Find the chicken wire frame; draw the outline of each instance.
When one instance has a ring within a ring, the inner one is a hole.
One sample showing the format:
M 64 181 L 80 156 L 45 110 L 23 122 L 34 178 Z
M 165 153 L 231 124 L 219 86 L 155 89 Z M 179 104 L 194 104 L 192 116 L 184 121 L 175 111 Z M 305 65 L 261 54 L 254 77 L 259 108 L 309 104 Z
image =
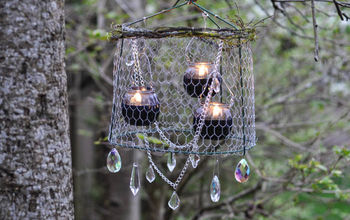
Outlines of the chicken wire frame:
M 205 155 L 229 155 L 233 154 L 244 155 L 246 151 L 254 147 L 256 143 L 255 128 L 254 89 L 253 61 L 250 42 L 253 38 L 254 31 L 248 29 L 244 30 L 197 28 L 158 28 L 154 29 L 128 28 L 117 26 L 111 36 L 111 40 L 117 43 L 114 60 L 113 81 L 113 103 L 110 129 L 108 138 L 111 145 L 163 153 L 170 152 L 175 153 Z M 201 105 L 203 98 L 193 98 L 187 94 L 183 84 L 183 77 L 190 62 L 214 62 L 217 55 L 219 40 L 223 41 L 222 55 L 220 59 L 219 72 L 222 78 L 220 85 L 220 93 L 213 96 L 210 100 L 228 104 L 233 123 L 230 134 L 221 140 L 211 140 L 200 136 L 194 151 L 192 146 L 186 148 L 186 144 L 192 140 L 194 135 L 193 122 L 194 113 Z M 132 41 L 137 41 L 137 48 L 140 67 L 145 86 L 153 88 L 159 100 L 160 110 L 157 121 L 147 126 L 136 126 L 128 124 L 122 115 L 122 102 L 125 94 L 135 82 L 133 77 L 134 73 L 132 62 Z M 147 139 L 147 147 L 139 140 Z M 164 137 L 174 144 L 170 146 Z

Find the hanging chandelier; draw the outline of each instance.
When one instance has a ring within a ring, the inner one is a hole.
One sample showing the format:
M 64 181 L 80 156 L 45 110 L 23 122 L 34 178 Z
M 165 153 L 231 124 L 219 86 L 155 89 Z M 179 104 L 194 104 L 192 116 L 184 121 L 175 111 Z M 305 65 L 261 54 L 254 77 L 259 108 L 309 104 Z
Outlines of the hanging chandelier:
M 176 192 L 177 188 L 189 167 L 196 168 L 201 158 L 207 156 L 213 156 L 215 161 L 214 172 L 210 188 L 210 196 L 213 203 L 220 200 L 219 156 L 237 155 L 242 157 L 235 170 L 235 179 L 241 183 L 246 182 L 250 174 L 250 169 L 244 157 L 246 152 L 256 145 L 255 126 L 253 61 L 250 43 L 254 35 L 254 31 L 249 29 L 239 29 L 234 25 L 196 3 L 192 1 L 186 1 L 150 16 L 122 25 L 115 25 L 111 38 L 117 45 L 114 60 L 113 79 L 114 95 L 109 137 L 110 144 L 116 147 L 111 150 L 107 157 L 107 169 L 115 174 L 122 168 L 121 158 L 116 148 L 131 148 L 145 151 L 148 158 L 149 165 L 145 175 L 148 182 L 152 183 L 157 175 L 174 190 L 168 202 L 169 207 L 174 210 L 180 206 L 180 199 Z M 216 25 L 218 29 L 177 27 L 148 28 L 132 27 L 152 17 L 189 4 L 193 5 L 201 10 L 211 22 Z M 136 160 L 132 166 L 130 182 L 130 188 L 133 194 L 137 194 L 140 188 L 139 164 Z M 166 155 L 168 172 L 173 172 L 176 166 L 180 167 L 178 177 L 174 180 L 170 180 L 167 176 L 166 170 L 153 158 Z M 187 156 L 184 164 L 177 164 L 175 157 L 180 154 Z M 215 20 L 225 23 L 230 28 L 221 28 Z

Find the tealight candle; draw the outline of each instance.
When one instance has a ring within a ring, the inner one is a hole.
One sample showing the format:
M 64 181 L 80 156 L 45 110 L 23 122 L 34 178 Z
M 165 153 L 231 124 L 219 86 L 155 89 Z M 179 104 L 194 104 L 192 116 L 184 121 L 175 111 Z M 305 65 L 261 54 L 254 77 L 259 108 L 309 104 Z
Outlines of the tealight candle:
M 191 63 L 187 69 L 185 73 L 183 81 L 184 87 L 188 94 L 192 97 L 194 97 L 207 96 L 211 84 L 213 80 L 210 76 L 210 74 L 213 70 L 213 64 L 208 62 L 197 62 L 195 63 Z M 221 77 L 218 77 L 219 82 L 221 82 Z M 215 94 L 215 92 L 213 92 L 213 97 Z
M 151 124 L 157 120 L 160 110 L 160 104 L 158 99 L 154 91 L 151 87 L 140 86 L 138 87 L 131 87 L 125 94 L 122 101 L 121 106 L 122 110 L 122 114 L 126 122 L 129 124 L 137 126 L 147 126 Z
M 208 108 L 206 116 L 205 114 L 204 124 L 200 134 L 204 139 L 218 140 L 225 139 L 230 133 L 233 125 L 233 121 L 228 105 L 222 103 L 216 102 L 210 102 Z M 200 118 L 200 116 L 203 110 L 203 105 L 195 111 L 194 115 L 193 126 L 193 130 L 196 131 Z

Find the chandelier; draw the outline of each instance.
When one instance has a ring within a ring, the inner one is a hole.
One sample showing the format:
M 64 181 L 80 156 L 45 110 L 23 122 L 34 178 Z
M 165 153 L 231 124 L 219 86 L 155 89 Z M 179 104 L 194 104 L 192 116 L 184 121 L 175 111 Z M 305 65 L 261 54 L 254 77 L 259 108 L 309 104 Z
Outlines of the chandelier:
M 118 172 L 122 165 L 120 156 L 116 148 L 132 148 L 146 152 L 149 164 L 145 176 L 148 182 L 152 183 L 157 175 L 174 190 L 167 205 L 174 210 L 180 206 L 180 199 L 176 191 L 188 169 L 195 169 L 202 157 L 213 156 L 215 162 L 213 178 L 210 184 L 210 196 L 213 203 L 220 200 L 219 157 L 224 156 L 236 155 L 242 157 L 235 170 L 235 179 L 241 183 L 246 182 L 250 174 L 250 169 L 244 157 L 245 153 L 256 145 L 255 126 L 253 61 L 250 42 L 254 37 L 254 31 L 250 29 L 238 29 L 235 25 L 213 13 L 193 1 L 186 1 L 170 8 L 133 22 L 115 26 L 110 39 L 115 42 L 117 46 L 114 58 L 113 81 L 113 105 L 109 136 L 109 142 L 114 147 L 107 156 L 107 169 L 114 173 Z M 209 20 L 215 24 L 217 28 L 160 27 L 154 28 L 135 27 L 136 24 L 143 22 L 144 26 L 147 19 L 190 4 L 200 9 Z M 139 164 L 135 161 L 132 166 L 130 182 L 130 188 L 133 194 L 137 194 L 140 188 Z M 168 173 L 174 171 L 175 167 L 180 167 L 178 176 L 174 181 L 167 177 Z M 157 159 L 167 156 L 167 169 L 161 166 Z M 183 164 L 177 164 L 176 157 L 180 154 L 185 155 L 186 159 Z M 229 28 L 221 28 L 217 22 L 223 22 Z

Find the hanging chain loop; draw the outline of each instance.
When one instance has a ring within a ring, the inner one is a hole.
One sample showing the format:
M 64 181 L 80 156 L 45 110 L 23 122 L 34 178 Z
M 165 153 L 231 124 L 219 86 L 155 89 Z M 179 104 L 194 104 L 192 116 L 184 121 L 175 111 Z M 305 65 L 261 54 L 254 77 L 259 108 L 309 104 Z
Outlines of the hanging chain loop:
M 206 116 L 213 92 L 214 88 L 214 80 L 212 80 L 208 94 L 206 98 L 203 106 L 203 110 L 200 115 L 199 124 L 195 132 L 193 140 L 189 143 L 185 145 L 176 145 L 165 136 L 163 132 L 159 127 L 159 125 L 157 122 L 155 123 L 157 131 L 158 131 L 162 139 L 172 148 L 180 148 L 180 149 L 192 146 L 192 152 L 198 152 L 198 147 L 197 143 L 199 139 L 200 133 L 204 125 L 205 116 Z M 163 180 L 175 190 L 183 178 L 187 170 L 189 163 L 191 159 L 190 155 L 188 156 L 184 165 L 178 177 L 175 182 L 170 181 L 155 164 L 152 159 L 152 155 L 150 149 L 149 142 L 145 133 L 145 137 L 144 139 L 147 150 L 147 154 L 149 162 Z M 214 70 L 211 75 L 213 79 L 217 77 L 219 73 L 219 68 L 220 60 L 222 55 L 223 43 L 222 39 L 219 43 L 219 47 L 217 56 L 215 62 L 214 66 Z
M 214 81 L 213 79 L 210 86 L 208 94 L 203 105 L 203 110 L 200 115 L 199 122 L 195 132 L 194 138 L 188 143 L 184 145 L 177 145 L 175 144 L 165 136 L 164 132 L 160 129 L 159 123 L 157 122 L 154 123 L 157 131 L 162 139 L 163 140 L 171 147 L 169 148 L 178 149 L 183 149 L 185 148 L 192 149 L 193 152 L 197 152 L 198 148 L 197 142 L 198 142 L 200 135 L 202 129 L 204 125 L 205 117 L 207 114 L 208 109 L 212 96 L 214 88 Z M 219 69 L 220 61 L 222 56 L 222 52 L 224 43 L 221 39 L 219 42 L 219 46 L 218 51 L 214 65 L 214 69 L 210 76 L 208 76 L 214 79 L 218 77 L 220 73 L 219 74 Z
M 175 181 L 175 182 L 170 181 L 155 164 L 152 158 L 152 155 L 150 150 L 148 138 L 146 136 L 144 133 L 145 137 L 144 139 L 147 150 L 147 154 L 149 162 L 156 171 L 161 178 L 169 185 L 175 190 L 183 178 L 188 168 L 190 160 L 190 157 L 187 158 L 183 168 L 182 169 L 179 175 Z
M 142 71 L 141 70 L 139 58 L 138 46 L 137 42 L 138 43 L 136 39 L 133 39 L 132 42 L 132 53 L 134 62 L 133 65 L 133 79 L 134 83 L 138 86 L 143 86 L 145 85 L 144 82 L 142 75 Z

